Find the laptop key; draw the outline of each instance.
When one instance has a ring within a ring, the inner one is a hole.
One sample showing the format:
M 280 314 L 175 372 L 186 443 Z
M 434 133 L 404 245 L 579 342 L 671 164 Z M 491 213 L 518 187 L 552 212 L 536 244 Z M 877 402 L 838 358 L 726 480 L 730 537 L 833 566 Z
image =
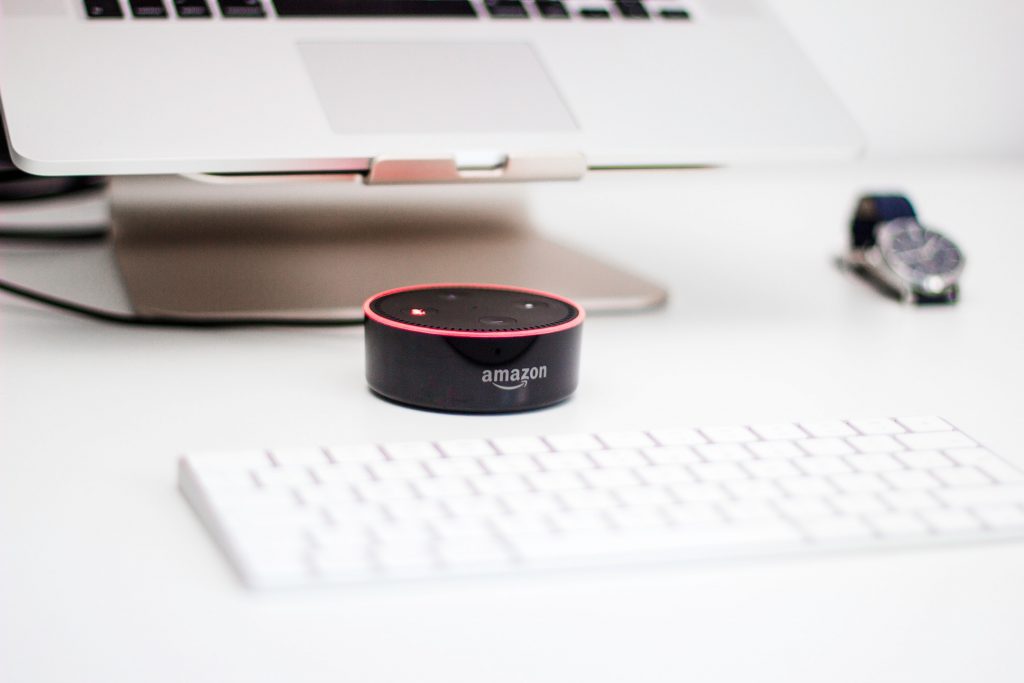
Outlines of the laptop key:
M 222 15 L 226 18 L 258 18 L 265 17 L 265 11 L 260 0 L 219 0 L 219 3 Z
M 582 8 L 579 12 L 580 16 L 586 19 L 610 19 L 610 13 L 607 9 L 599 8 Z
M 489 14 L 495 18 L 529 18 L 525 8 L 519 0 L 487 0 L 486 4 Z
M 534 3 L 541 16 L 548 19 L 565 19 L 569 18 L 569 14 L 564 4 L 558 0 L 538 0 Z
M 640 1 L 634 0 L 617 0 L 616 3 L 617 8 L 622 17 L 630 19 L 649 19 L 649 13 Z
M 310 17 L 327 16 L 350 17 L 476 17 L 477 13 L 468 0 L 347 0 L 343 2 L 336 0 L 274 0 L 274 6 L 279 17 Z
M 689 13 L 687 10 L 676 8 L 667 8 L 661 10 L 659 13 L 663 19 L 674 20 L 688 20 L 691 18 Z
M 86 13 L 89 18 L 122 18 L 123 14 L 118 0 L 85 0 L 85 9 Z
M 162 0 L 129 0 L 130 7 L 134 18 L 166 18 L 168 15 Z
M 183 18 L 207 18 L 211 16 L 210 10 L 206 0 L 173 0 L 178 17 Z

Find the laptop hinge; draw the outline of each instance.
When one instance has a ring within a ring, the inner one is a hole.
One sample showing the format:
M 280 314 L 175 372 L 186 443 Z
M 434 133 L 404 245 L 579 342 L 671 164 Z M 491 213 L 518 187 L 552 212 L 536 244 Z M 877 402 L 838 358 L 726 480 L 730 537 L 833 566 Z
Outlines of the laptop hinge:
M 505 156 L 500 163 L 490 167 L 460 167 L 455 157 L 423 158 L 380 157 L 373 159 L 365 179 L 366 184 L 458 183 L 475 182 L 507 182 L 553 180 L 577 180 L 583 177 L 587 169 L 586 161 L 583 155 L 577 152 L 565 153 L 527 154 L 510 154 Z

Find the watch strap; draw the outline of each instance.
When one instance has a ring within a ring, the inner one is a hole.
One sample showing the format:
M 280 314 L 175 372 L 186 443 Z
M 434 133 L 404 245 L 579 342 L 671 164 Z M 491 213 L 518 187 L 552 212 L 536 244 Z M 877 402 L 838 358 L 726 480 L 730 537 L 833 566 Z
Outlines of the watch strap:
M 865 249 L 875 245 L 876 226 L 884 222 L 900 218 L 916 218 L 916 213 L 911 203 L 904 195 L 865 195 L 859 200 L 851 226 L 851 246 L 855 249 Z

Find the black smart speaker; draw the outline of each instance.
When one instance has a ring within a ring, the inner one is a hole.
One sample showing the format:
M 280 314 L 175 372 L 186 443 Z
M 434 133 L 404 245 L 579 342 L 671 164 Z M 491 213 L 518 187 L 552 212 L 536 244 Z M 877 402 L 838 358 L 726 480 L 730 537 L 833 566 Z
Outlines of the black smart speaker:
M 366 373 L 369 386 L 377 394 L 400 403 L 446 411 L 489 413 L 527 410 L 547 406 L 568 398 L 577 389 L 583 310 L 569 299 L 529 289 L 481 284 L 430 284 L 393 289 L 373 296 L 364 303 L 365 325 Z

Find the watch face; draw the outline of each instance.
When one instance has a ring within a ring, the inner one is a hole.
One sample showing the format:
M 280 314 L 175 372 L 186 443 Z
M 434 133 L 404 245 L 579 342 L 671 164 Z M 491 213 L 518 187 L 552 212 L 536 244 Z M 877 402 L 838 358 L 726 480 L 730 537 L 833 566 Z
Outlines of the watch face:
M 905 218 L 887 222 L 878 226 L 876 238 L 880 251 L 888 266 L 901 278 L 926 291 L 939 293 L 954 283 L 963 266 L 963 257 L 958 247 L 951 241 L 940 234 L 923 227 L 913 218 Z

